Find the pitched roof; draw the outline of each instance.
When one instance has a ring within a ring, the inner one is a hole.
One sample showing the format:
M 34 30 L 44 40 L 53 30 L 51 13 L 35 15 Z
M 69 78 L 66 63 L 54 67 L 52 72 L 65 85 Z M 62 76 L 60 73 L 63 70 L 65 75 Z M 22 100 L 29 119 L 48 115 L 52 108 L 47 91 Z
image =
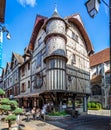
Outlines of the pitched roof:
M 47 19 L 49 18 L 39 15 L 37 15 L 35 22 L 34 28 L 32 34 L 29 44 L 28 48 L 30 49 L 28 50 L 33 50 L 34 46 L 35 43 L 34 43 L 39 32 L 39 31 L 43 25 L 43 24 L 47 24 L 47 23 L 50 19 L 55 18 L 55 15 L 57 19 L 58 18 L 64 21 L 67 20 L 70 22 L 74 23 L 78 28 L 81 33 L 81 35 L 82 35 L 84 39 L 86 44 L 85 44 L 89 55 L 94 52 L 94 50 L 90 40 L 84 27 L 82 21 L 81 23 L 82 19 L 81 21 L 79 14 L 71 15 L 73 16 L 68 16 L 67 18 L 63 19 L 58 16 L 57 11 L 55 12 L 54 13 L 51 18 Z
M 90 58 L 90 67 L 92 67 L 105 62 L 110 61 L 110 48 L 107 48 L 103 50 L 90 56 L 89 60 Z
M 19 54 L 17 53 L 13 53 L 18 62 L 18 63 L 22 64 L 24 61 L 23 57 Z

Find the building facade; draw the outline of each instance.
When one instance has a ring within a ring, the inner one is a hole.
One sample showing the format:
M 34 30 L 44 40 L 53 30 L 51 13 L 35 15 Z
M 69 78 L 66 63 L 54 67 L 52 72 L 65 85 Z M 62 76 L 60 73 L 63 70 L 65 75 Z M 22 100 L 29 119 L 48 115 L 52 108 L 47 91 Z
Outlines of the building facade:
M 96 101 L 101 103 L 104 109 L 105 108 L 110 108 L 110 94 L 109 96 L 110 88 L 110 72 L 111 74 L 110 65 L 110 48 L 107 48 L 103 50 L 90 56 L 90 66 L 91 72 L 90 70 L 91 86 L 92 93 L 91 96 L 91 101 Z
M 19 69 L 20 65 L 24 62 L 23 59 L 24 58 L 20 55 L 16 53 L 12 53 L 12 55 L 11 62 L 7 62 L 6 68 L 2 70 L 2 75 L 3 81 L 2 79 L 3 83 L 3 87 L 6 93 L 6 96 L 11 98 L 18 95 L 19 93 L 20 95 L 20 86 L 19 88 L 20 84 L 20 78 Z
M 16 97 L 19 101 L 21 106 L 29 107 L 38 106 L 42 108 L 43 104 L 47 103 L 49 104 L 53 104 L 55 108 L 60 110 L 68 108 L 71 109 L 77 109 L 80 113 L 87 112 L 87 99 L 91 93 L 90 88 L 90 76 L 89 57 L 93 52 L 93 48 L 82 21 L 79 14 L 74 14 L 76 15 L 69 16 L 64 19 L 60 17 L 56 9 L 53 14 L 50 18 L 39 15 L 37 15 L 35 22 L 34 27 L 30 41 L 28 46 L 27 51 L 29 51 L 30 55 L 26 61 L 25 61 L 23 56 L 23 62 L 19 68 L 20 76 L 20 87 L 19 85 L 20 92 Z M 31 68 L 28 70 L 26 69 L 29 63 Z

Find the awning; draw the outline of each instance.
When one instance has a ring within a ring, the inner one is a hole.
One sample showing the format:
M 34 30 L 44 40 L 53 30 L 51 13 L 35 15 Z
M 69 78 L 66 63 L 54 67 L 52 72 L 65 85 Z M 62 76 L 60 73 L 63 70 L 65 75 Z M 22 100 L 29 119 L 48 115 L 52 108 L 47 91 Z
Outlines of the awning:
M 102 77 L 104 76 L 100 75 L 98 75 L 94 76 L 91 80 L 91 83 L 98 83 L 102 82 Z
M 14 97 L 15 99 L 20 98 L 25 98 L 28 97 L 26 98 L 31 97 L 39 97 L 41 93 L 45 92 L 43 91 L 39 91 L 41 92 L 31 93 L 27 93 L 18 95 Z

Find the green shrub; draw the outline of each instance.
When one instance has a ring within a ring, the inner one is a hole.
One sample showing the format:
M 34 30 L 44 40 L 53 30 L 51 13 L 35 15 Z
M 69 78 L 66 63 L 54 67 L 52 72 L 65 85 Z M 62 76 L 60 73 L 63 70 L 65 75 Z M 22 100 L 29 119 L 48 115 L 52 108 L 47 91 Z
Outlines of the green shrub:
M 91 104 L 91 108 L 95 108 L 96 106 L 96 105 L 93 101 Z
M 16 116 L 14 115 L 8 115 L 6 118 L 7 121 L 15 121 L 16 120 Z
M 0 95 L 5 95 L 5 91 L 4 90 L 0 88 Z
M 22 114 L 23 110 L 24 109 L 19 108 L 16 108 L 13 112 L 15 115 Z
M 6 117 L 5 118 L 6 121 L 9 121 L 7 122 L 8 124 L 9 129 L 10 129 L 12 124 L 16 119 L 16 115 L 18 115 L 22 113 L 22 109 L 18 108 L 16 107 L 18 107 L 18 103 L 14 100 L 10 100 L 7 98 L 2 98 L 0 101 L 0 109 L 2 112 L 3 115 L 4 113 Z
M 3 98 L 2 100 L 1 98 L 0 104 L 5 104 L 9 105 L 10 104 L 10 100 L 7 98 Z
M 92 103 L 88 102 L 88 108 L 91 108 L 91 104 Z
M 97 103 L 97 104 L 100 110 L 101 108 L 102 110 L 102 105 L 99 103 Z
M 6 105 L 2 104 L 4 105 L 0 105 L 0 110 L 7 111 L 11 111 L 11 109 L 10 105 Z
M 50 113 L 47 115 L 52 116 L 64 116 L 68 114 L 64 111 L 58 112 L 60 111 L 55 111 Z
M 88 103 L 88 110 L 99 110 L 103 108 L 102 107 L 101 103 L 96 102 L 92 101 L 91 101 L 89 102 Z M 93 108 L 94 108 L 95 109 L 93 109 Z

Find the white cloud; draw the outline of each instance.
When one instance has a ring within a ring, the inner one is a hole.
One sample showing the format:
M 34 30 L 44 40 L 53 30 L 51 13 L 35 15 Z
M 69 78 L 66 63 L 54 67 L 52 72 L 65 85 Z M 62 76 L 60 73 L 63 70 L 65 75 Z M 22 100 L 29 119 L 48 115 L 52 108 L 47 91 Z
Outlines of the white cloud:
M 18 0 L 18 1 L 21 5 L 25 7 L 27 5 L 31 5 L 29 6 L 34 7 L 36 4 L 36 0 Z

